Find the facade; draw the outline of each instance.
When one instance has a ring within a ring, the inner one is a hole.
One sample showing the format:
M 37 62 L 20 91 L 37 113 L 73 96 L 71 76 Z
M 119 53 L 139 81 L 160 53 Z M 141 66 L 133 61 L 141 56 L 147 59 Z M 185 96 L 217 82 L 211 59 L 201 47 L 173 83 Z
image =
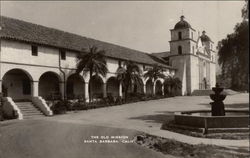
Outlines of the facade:
M 36 96 L 40 96 L 45 99 L 51 99 L 58 96 L 62 97 L 73 98 L 81 97 L 85 98 L 87 102 L 89 98 L 88 89 L 90 80 L 93 80 L 93 85 L 91 87 L 93 94 L 97 97 L 106 97 L 107 95 L 118 96 L 123 96 L 123 91 L 121 86 L 116 79 L 116 72 L 119 66 L 123 64 L 124 61 L 131 60 L 138 64 L 138 65 L 144 74 L 148 68 L 152 67 L 152 65 L 157 64 L 164 68 L 164 73 L 167 75 L 175 75 L 175 69 L 170 66 L 166 65 L 164 61 L 159 59 L 157 60 L 149 54 L 100 41 L 49 28 L 10 18 L 5 17 L 1 17 L 1 51 L 0 62 L 1 74 L 0 72 L 1 91 L 4 97 L 11 97 L 14 101 L 29 100 Z M 88 45 L 94 45 L 101 49 L 105 50 L 108 72 L 106 76 L 96 76 L 90 79 L 88 72 L 80 75 L 75 75 L 78 54 L 84 49 L 88 48 Z M 141 79 L 143 84 L 135 86 L 140 93 L 153 94 L 159 92 L 163 93 L 163 80 L 159 79 L 151 83 L 145 79 L 142 74 Z
M 152 54 L 138 51 L 108 43 L 92 39 L 50 28 L 6 17 L 1 17 L 0 38 L 1 42 L 0 57 L 0 90 L 4 97 L 8 97 L 15 101 L 31 100 L 35 97 L 39 97 L 46 100 L 53 99 L 53 97 L 82 98 L 89 100 L 88 87 L 90 86 L 93 94 L 96 98 L 111 95 L 117 97 L 123 97 L 123 92 L 121 84 L 116 79 L 116 72 L 119 66 L 123 65 L 123 61 L 130 60 L 138 64 L 143 73 L 144 73 L 155 64 L 161 66 L 164 70 L 165 75 L 177 76 L 183 82 L 182 95 L 191 94 L 194 89 L 204 89 L 209 88 L 215 84 L 215 65 L 214 52 L 212 48 L 213 43 L 205 33 L 199 37 L 196 36 L 196 32 L 182 17 L 180 21 L 171 32 L 170 53 L 160 53 Z M 78 54 L 84 49 L 88 48 L 90 45 L 94 45 L 106 52 L 106 57 L 108 73 L 105 77 L 101 76 L 97 76 L 90 78 L 88 72 L 79 75 L 75 74 Z M 133 91 L 146 94 L 164 94 L 163 79 L 158 79 L 154 81 L 150 81 L 142 75 L 141 77 L 142 85 L 133 85 Z M 93 84 L 89 85 L 91 79 Z
M 174 29 L 171 29 L 171 40 L 169 41 L 170 45 L 170 52 L 164 52 L 155 54 L 164 59 L 174 68 L 176 68 L 176 72 L 175 76 L 182 80 L 182 86 L 181 95 L 190 95 L 196 90 L 200 90 L 211 89 L 211 87 L 215 86 L 216 80 L 216 60 L 215 58 L 216 56 L 214 48 L 214 42 L 207 36 L 205 31 L 203 31 L 201 37 L 197 31 L 192 28 L 188 22 L 184 20 L 184 16 L 181 16 L 180 21 L 175 25 Z

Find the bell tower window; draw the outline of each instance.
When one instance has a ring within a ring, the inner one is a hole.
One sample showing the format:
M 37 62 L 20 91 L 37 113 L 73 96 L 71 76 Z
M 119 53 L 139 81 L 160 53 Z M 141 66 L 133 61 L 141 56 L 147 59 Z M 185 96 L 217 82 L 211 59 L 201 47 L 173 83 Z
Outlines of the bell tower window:
M 181 55 L 182 53 L 182 47 L 180 46 L 178 46 L 178 54 Z
M 178 32 L 178 39 L 181 40 L 182 38 L 182 32 Z

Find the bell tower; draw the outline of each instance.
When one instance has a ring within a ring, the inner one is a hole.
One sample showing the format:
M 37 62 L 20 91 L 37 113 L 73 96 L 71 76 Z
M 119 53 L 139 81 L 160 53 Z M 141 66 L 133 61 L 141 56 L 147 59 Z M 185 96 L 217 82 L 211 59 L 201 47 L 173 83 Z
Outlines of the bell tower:
M 182 95 L 191 95 L 192 91 L 199 88 L 199 83 L 198 78 L 199 80 L 198 65 L 198 57 L 196 56 L 197 46 L 197 40 L 198 38 L 196 34 L 196 30 L 192 28 L 190 24 L 186 21 L 184 16 L 182 15 L 179 22 L 173 27 L 175 28 L 170 30 L 171 34 L 171 41 L 169 41 L 170 45 L 170 53 L 169 60 L 173 67 L 177 69 L 176 74 L 175 76 L 179 78 L 182 82 L 182 89 L 180 93 Z
M 195 54 L 196 45 L 197 35 L 196 37 L 196 32 L 186 20 L 185 22 L 185 18 L 183 15 L 180 17 L 180 21 L 175 25 L 174 29 L 171 29 L 171 41 L 169 41 L 170 43 L 170 51 L 172 55 L 180 55 Z

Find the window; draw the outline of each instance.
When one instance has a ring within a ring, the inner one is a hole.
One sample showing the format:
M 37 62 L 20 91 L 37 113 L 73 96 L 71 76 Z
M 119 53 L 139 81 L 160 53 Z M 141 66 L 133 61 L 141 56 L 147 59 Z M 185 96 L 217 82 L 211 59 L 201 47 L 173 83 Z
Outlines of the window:
M 178 53 L 179 55 L 182 54 L 182 47 L 180 46 L 178 46 Z
M 167 57 L 163 59 L 167 60 L 166 61 L 167 65 L 171 65 L 169 63 L 169 57 Z
M 60 50 L 61 61 L 62 60 L 66 60 L 66 52 L 64 50 Z
M 195 49 L 193 45 L 192 47 L 192 51 L 194 55 L 195 54 L 195 50 L 193 49 Z
M 23 89 L 23 94 L 26 95 L 30 95 L 31 93 L 31 85 L 29 80 L 22 80 L 22 83 L 23 87 L 22 85 Z
M 193 40 L 193 32 L 191 32 L 191 36 Z
M 178 32 L 178 39 L 181 40 L 182 38 L 182 32 Z
M 143 66 L 143 71 L 147 70 L 146 69 L 146 66 L 144 64 Z
M 31 46 L 32 56 L 38 56 L 38 47 L 33 45 Z
M 121 66 L 121 61 L 119 59 L 118 63 L 120 69 Z

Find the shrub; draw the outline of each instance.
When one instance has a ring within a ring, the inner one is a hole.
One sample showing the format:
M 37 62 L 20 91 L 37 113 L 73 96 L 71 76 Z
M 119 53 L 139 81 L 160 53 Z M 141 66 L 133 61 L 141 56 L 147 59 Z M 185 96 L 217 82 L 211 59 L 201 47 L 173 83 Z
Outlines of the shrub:
M 116 106 L 117 105 L 121 105 L 121 104 L 125 103 L 125 100 L 121 98 L 123 97 L 118 96 L 116 100 L 115 101 Z
M 110 105 L 109 106 L 115 105 L 116 101 L 115 97 L 111 95 L 107 96 L 107 98 L 104 98 L 105 103 L 104 101 L 105 106 L 106 105 Z
M 128 95 L 127 102 L 127 103 L 136 102 L 143 100 L 144 94 L 138 93 L 131 93 Z
M 67 109 L 67 107 L 70 107 L 66 104 L 68 104 L 68 101 L 64 101 L 60 100 L 61 101 L 53 102 L 55 103 L 51 106 L 51 110 L 52 110 L 54 114 L 65 114 Z
M 2 115 L 0 115 L 0 121 L 3 121 L 4 119 Z
M 85 101 L 78 100 L 77 102 L 73 103 L 72 108 L 72 110 L 86 110 L 87 109 L 87 105 Z
M 4 120 L 3 111 L 1 105 L 0 106 L 0 121 L 3 121 Z M 0 104 L 1 104 L 1 103 L 0 102 Z

